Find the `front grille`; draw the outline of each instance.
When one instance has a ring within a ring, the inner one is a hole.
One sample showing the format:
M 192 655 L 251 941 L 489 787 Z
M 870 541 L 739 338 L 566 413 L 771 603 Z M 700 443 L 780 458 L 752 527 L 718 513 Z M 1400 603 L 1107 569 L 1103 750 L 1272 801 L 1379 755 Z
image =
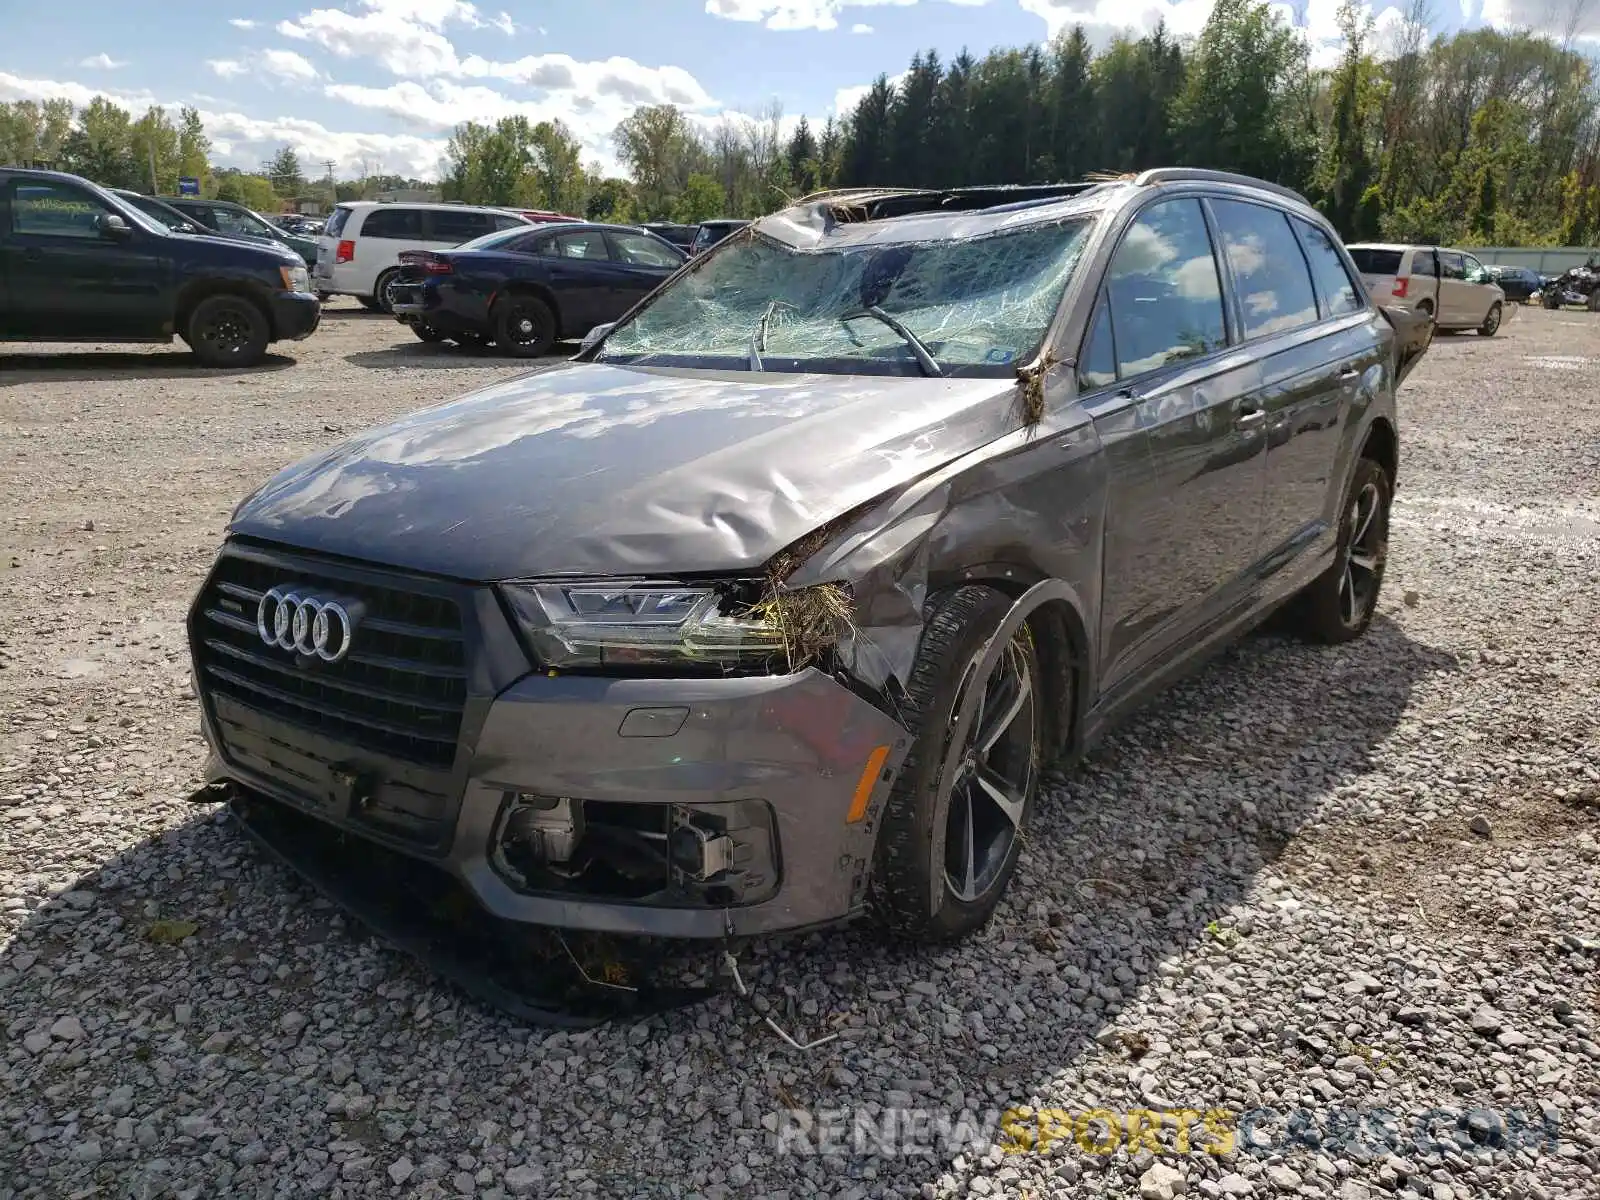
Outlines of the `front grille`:
M 460 607 L 448 597 L 325 574 L 308 565 L 287 565 L 227 554 L 218 563 L 202 597 L 195 632 L 195 653 L 202 686 L 217 696 L 341 742 L 431 768 L 449 768 L 453 762 L 468 688 L 465 644 Z M 272 587 L 293 587 L 303 594 L 344 597 L 361 605 L 348 656 L 332 664 L 263 643 L 255 623 L 261 596 Z

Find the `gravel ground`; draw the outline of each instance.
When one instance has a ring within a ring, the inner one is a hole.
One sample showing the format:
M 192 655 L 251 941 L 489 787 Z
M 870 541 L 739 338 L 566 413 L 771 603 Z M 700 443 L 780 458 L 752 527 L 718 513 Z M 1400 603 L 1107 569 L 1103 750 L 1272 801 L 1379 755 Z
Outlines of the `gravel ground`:
M 757 947 L 743 966 L 762 1003 L 799 1036 L 841 1035 L 796 1053 L 733 1000 L 574 1036 L 527 1029 L 461 999 L 342 919 L 250 848 L 217 810 L 188 803 L 203 757 L 180 622 L 234 502 L 273 468 L 368 424 L 513 373 L 518 366 L 409 342 L 393 324 L 335 306 L 317 335 L 252 373 L 201 372 L 173 352 L 0 353 L 0 1104 L 0 1196 L 842 1195 L 1555 1197 L 1600 1196 L 1600 842 L 1600 387 L 1600 318 L 1527 310 L 1495 339 L 1441 338 L 1402 395 L 1402 465 L 1385 602 L 1367 639 L 1334 651 L 1256 635 L 1138 717 L 1045 798 L 1009 899 L 986 935 L 958 949 L 916 954 L 853 931 Z

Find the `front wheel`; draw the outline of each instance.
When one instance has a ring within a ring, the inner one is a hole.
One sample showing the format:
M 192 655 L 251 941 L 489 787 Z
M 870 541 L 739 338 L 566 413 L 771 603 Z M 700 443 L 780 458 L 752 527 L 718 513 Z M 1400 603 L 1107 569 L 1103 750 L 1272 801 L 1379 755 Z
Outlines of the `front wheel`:
M 537 357 L 549 353 L 557 339 L 557 323 L 554 313 L 545 302 L 534 296 L 512 295 L 497 302 L 494 312 L 495 340 L 503 353 L 517 357 Z
M 1007 595 L 985 586 L 963 586 L 936 596 L 928 605 L 923 637 L 901 711 L 916 738 L 887 803 L 876 846 L 871 895 L 875 916 L 897 935 L 927 943 L 956 940 L 988 922 L 1011 880 L 1036 792 L 1044 725 L 1039 657 L 1028 625 L 1013 633 L 993 665 L 985 669 L 982 663 L 1012 604 Z
M 208 297 L 198 303 L 189 317 L 184 336 L 199 361 L 204 365 L 214 367 L 247 367 L 256 365 L 264 358 L 270 339 L 270 330 L 265 316 L 251 301 L 241 296 L 222 294 Z
M 1375 613 L 1385 571 L 1392 484 L 1380 463 L 1364 457 L 1358 463 L 1346 495 L 1334 563 L 1299 596 L 1298 625 L 1309 638 L 1328 643 L 1350 642 L 1365 632 Z
M 1488 337 L 1494 335 L 1500 326 L 1502 318 L 1502 305 L 1497 301 L 1491 307 L 1478 331 L 1480 335 Z

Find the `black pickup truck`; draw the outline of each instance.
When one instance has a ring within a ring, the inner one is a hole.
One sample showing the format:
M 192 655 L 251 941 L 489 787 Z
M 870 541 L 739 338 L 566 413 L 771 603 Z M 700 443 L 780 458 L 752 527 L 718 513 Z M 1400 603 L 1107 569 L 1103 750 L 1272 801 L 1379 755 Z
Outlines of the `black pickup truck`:
M 310 290 L 305 263 L 288 249 L 175 231 L 107 190 L 75 175 L 0 167 L 0 341 L 167 342 L 176 334 L 189 344 L 200 363 L 210 366 L 250 366 L 262 360 L 270 343 L 309 336 L 320 322 L 320 302 Z

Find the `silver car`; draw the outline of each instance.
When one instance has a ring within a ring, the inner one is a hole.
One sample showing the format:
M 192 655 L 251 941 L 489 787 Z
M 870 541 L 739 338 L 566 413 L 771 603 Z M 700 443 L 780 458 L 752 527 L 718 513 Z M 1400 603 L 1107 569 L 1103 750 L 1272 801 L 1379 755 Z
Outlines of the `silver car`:
M 1440 330 L 1475 330 L 1486 337 L 1495 335 L 1507 314 L 1506 295 L 1480 261 L 1465 251 L 1432 246 L 1368 243 L 1356 243 L 1347 248 L 1374 303 L 1403 307 L 1432 317 Z

